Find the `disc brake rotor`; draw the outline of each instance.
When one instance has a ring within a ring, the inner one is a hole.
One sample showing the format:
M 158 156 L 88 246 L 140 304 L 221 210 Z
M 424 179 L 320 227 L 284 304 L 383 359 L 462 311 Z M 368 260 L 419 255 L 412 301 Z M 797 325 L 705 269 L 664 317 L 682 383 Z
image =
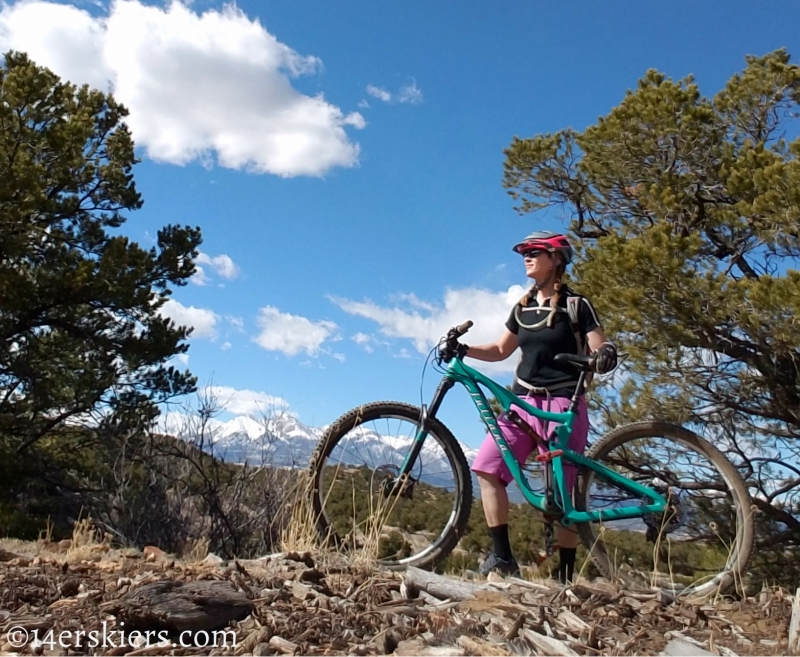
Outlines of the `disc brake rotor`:
M 415 479 L 409 475 L 401 480 L 399 467 L 392 464 L 380 465 L 375 470 L 375 477 L 378 482 L 378 488 L 380 492 L 387 499 L 393 495 L 399 495 L 399 497 L 406 499 L 413 499 L 414 487 L 416 483 Z

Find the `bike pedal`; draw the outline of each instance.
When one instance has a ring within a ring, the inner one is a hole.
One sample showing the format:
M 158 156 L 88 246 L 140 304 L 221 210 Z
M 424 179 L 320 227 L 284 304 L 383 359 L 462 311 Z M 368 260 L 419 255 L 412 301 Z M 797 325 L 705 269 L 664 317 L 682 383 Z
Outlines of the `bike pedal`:
M 550 462 L 557 457 L 563 456 L 563 450 L 554 450 L 540 454 L 535 457 L 535 461 L 543 463 Z

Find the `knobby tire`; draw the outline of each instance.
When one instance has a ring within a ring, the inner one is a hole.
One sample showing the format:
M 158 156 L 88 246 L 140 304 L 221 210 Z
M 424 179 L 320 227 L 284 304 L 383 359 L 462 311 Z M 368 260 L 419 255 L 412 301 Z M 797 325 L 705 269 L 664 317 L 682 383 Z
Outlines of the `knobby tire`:
M 347 543 L 345 537 L 339 536 L 334 528 L 325 508 L 327 493 L 322 486 L 323 473 L 328 459 L 338 444 L 352 431 L 362 425 L 384 419 L 404 420 L 419 425 L 422 413 L 419 407 L 400 402 L 383 401 L 366 404 L 353 409 L 341 416 L 328 427 L 312 457 L 310 466 L 312 479 L 312 502 L 317 532 L 322 540 L 339 548 Z M 396 560 L 390 559 L 378 559 L 378 564 L 391 569 L 402 569 L 410 566 L 421 567 L 433 567 L 449 555 L 466 532 L 473 499 L 472 480 L 469 468 L 462 449 L 450 430 L 437 419 L 429 419 L 429 433 L 425 441 L 436 440 L 443 449 L 453 471 L 455 505 L 451 516 L 443 532 L 419 555 Z

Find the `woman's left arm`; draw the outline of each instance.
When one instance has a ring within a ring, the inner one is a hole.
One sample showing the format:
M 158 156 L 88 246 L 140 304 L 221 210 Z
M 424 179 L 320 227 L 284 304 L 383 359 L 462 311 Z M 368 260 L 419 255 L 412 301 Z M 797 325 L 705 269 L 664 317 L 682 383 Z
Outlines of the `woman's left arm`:
M 588 333 L 587 336 L 588 345 L 592 353 L 598 350 L 603 343 L 609 342 L 602 328 L 598 327 Z

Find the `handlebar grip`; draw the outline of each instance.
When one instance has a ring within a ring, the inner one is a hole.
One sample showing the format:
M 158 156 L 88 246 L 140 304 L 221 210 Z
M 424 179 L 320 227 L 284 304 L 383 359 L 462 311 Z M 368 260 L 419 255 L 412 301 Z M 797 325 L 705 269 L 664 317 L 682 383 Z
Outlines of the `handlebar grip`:
M 473 325 L 473 320 L 468 320 L 454 328 L 458 335 L 462 335 L 466 333 Z

